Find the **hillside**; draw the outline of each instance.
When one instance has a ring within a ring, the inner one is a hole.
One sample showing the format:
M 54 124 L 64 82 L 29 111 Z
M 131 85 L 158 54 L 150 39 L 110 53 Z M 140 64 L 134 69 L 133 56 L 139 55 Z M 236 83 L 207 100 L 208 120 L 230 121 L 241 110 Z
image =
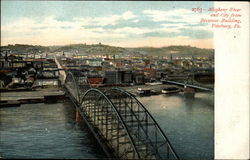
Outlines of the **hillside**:
M 93 45 L 79 44 L 74 44 L 70 45 L 60 46 L 52 48 L 51 47 L 51 52 L 60 52 L 65 51 L 63 52 L 68 52 L 77 53 L 75 52 L 82 54 L 96 54 L 100 55 L 100 54 L 104 55 L 109 54 L 117 54 L 125 52 L 126 49 L 125 48 L 109 46 L 107 45 L 97 44 Z
M 48 52 L 51 50 L 48 47 L 35 45 L 18 44 L 17 44 L 13 45 L 3 46 L 1 46 L 1 50 L 10 49 L 12 52 L 13 53 L 26 54 L 33 53 L 42 52 L 40 53 L 44 52 Z
M 43 46 L 23 45 L 18 44 L 14 45 L 2 46 L 1 49 L 8 49 L 12 50 L 13 53 L 21 53 L 26 54 L 40 52 L 67 52 L 83 54 L 87 55 L 91 54 L 98 55 L 104 55 L 123 54 L 140 55 L 138 54 L 148 55 L 163 56 L 167 56 L 171 54 L 174 56 L 212 56 L 214 53 L 214 49 L 205 49 L 188 46 L 172 46 L 157 48 L 150 47 L 132 48 L 125 48 L 106 45 L 100 44 L 89 45 L 83 44 L 75 44 L 60 46 L 51 46 L 47 47 Z
M 210 56 L 214 54 L 214 49 L 205 49 L 188 46 L 167 46 L 169 47 L 156 48 L 148 47 L 140 48 L 136 48 L 132 49 L 135 50 L 145 54 L 156 55 L 160 56 L 164 56 L 172 54 L 172 55 L 185 56 L 192 56 L 190 55 L 199 56 Z

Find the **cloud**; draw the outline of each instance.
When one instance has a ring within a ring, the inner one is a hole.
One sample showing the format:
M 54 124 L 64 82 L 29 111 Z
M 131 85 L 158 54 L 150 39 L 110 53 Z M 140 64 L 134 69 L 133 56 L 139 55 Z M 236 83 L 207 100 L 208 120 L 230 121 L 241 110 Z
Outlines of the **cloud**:
M 134 20 L 131 22 L 137 23 L 140 21 L 137 19 L 135 20 Z
M 192 29 L 193 31 L 198 30 L 196 31 L 201 30 L 208 31 L 212 32 L 212 30 L 210 26 L 206 25 L 199 24 L 195 25 L 182 23 L 175 24 L 171 24 L 165 23 L 167 24 L 161 24 L 162 27 L 169 28 L 173 29 L 174 28 L 177 30 L 182 31 L 184 29 Z
M 162 21 L 180 21 L 177 19 L 182 19 L 182 16 L 179 15 L 186 15 L 191 13 L 192 12 L 186 9 L 177 9 L 175 10 L 168 11 L 154 10 L 145 10 L 142 12 L 148 16 L 148 17 L 152 18 L 152 20 L 157 22 Z
M 131 27 L 124 27 L 122 28 L 118 28 L 114 30 L 113 31 L 113 32 L 118 33 L 135 34 L 142 34 L 146 33 L 151 32 L 151 29 L 147 28 L 143 28 Z
M 144 10 L 143 13 L 148 17 L 152 19 L 152 21 L 159 22 L 166 22 L 183 23 L 196 24 L 200 23 L 200 19 L 203 17 L 205 17 L 209 16 L 209 15 L 201 13 L 194 13 L 190 10 L 186 9 L 177 9 L 173 10 L 164 11 L 160 10 Z
M 10 24 L 3 25 L 1 28 L 1 32 L 5 35 L 10 35 L 8 36 L 14 35 L 18 33 L 26 33 L 24 32 L 33 33 L 38 33 L 43 34 L 48 33 L 53 34 L 53 32 L 60 32 L 63 36 L 65 31 L 66 30 L 73 33 L 79 31 L 78 35 L 79 34 L 84 33 L 88 33 L 87 35 L 91 37 L 91 36 L 96 37 L 94 32 L 100 32 L 104 33 L 105 31 L 101 27 L 108 25 L 115 25 L 122 21 L 133 20 L 137 17 L 137 16 L 132 13 L 131 11 L 127 11 L 120 15 L 114 15 L 107 17 L 98 17 L 92 18 L 88 17 L 80 18 L 75 18 L 71 21 L 61 21 L 57 19 L 53 16 L 46 17 L 42 19 L 20 18 L 19 20 L 15 21 Z M 95 25 L 95 27 L 87 27 L 91 25 Z M 107 33 L 112 35 L 114 35 L 111 33 Z
M 153 32 L 147 35 L 157 36 L 158 35 L 160 36 L 160 33 L 166 33 L 166 31 L 169 31 L 173 33 L 169 34 L 162 34 L 161 36 L 165 36 L 169 37 L 176 36 L 186 36 L 190 38 L 199 39 L 204 39 L 211 38 L 213 37 L 213 33 L 211 28 L 209 25 L 200 23 L 200 19 L 209 16 L 208 14 L 198 13 L 194 13 L 190 10 L 186 9 L 177 9 L 169 11 L 153 10 L 144 10 L 143 13 L 154 22 L 162 22 L 160 32 Z
M 124 13 L 123 12 L 122 17 L 123 19 L 127 20 L 136 18 L 137 16 L 132 13 L 131 11 L 128 11 Z
M 79 21 L 83 23 L 82 27 L 83 26 L 103 26 L 112 25 L 116 25 L 122 21 L 134 20 L 134 18 L 138 17 L 130 11 L 127 11 L 120 15 L 114 15 L 106 17 L 96 17 L 92 18 L 88 17 L 80 18 L 76 18 L 72 19 L 75 21 Z
M 208 31 L 208 27 L 197 23 L 188 23 L 187 17 L 176 13 L 182 13 L 187 15 L 185 16 L 193 16 L 187 9 L 180 9 L 172 11 L 145 10 L 146 17 L 137 15 L 130 11 L 127 11 L 119 15 L 103 16 L 91 18 L 89 17 L 79 17 L 69 21 L 62 21 L 53 16 L 49 16 L 42 19 L 22 18 L 16 21 L 1 26 L 1 41 L 2 45 L 17 43 L 26 43 L 44 45 L 58 45 L 72 43 L 79 43 L 88 42 L 86 43 L 108 42 L 114 44 L 120 43 L 121 45 L 125 46 L 125 40 L 129 45 L 133 46 L 132 42 L 136 42 L 135 44 L 142 45 L 142 42 L 149 46 L 160 46 L 156 43 L 168 45 L 167 40 L 174 42 L 182 43 L 183 37 L 185 37 L 185 43 L 187 39 L 200 39 L 204 40 L 211 37 L 211 33 Z M 144 40 L 152 41 L 151 45 Z M 156 40 L 164 40 L 163 42 L 158 41 Z M 148 20 L 149 17 L 152 20 Z M 139 44 L 139 39 L 141 39 Z M 178 37 L 178 39 L 174 39 Z
M 101 27 L 97 28 L 92 28 L 86 29 L 82 27 L 84 22 L 80 21 L 75 21 L 71 22 L 65 21 L 59 21 L 52 17 L 47 17 L 42 20 L 38 21 L 38 20 L 27 18 L 23 18 L 10 24 L 5 25 L 1 27 L 1 44 L 24 43 L 49 45 L 52 44 L 65 44 L 65 42 L 79 42 L 96 40 L 99 41 L 103 39 L 122 38 L 126 37 L 126 35 L 122 33 L 108 32 Z

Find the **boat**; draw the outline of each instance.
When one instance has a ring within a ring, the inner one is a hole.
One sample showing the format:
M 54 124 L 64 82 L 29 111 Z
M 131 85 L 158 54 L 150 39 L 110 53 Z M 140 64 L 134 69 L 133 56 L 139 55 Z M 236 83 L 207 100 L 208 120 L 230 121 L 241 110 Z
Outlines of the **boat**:
M 152 95 L 151 89 L 147 88 L 138 88 L 138 89 L 137 93 L 142 96 L 147 96 Z
M 145 85 L 160 85 L 164 83 L 161 82 L 153 82 L 149 83 L 145 83 Z
M 164 94 L 166 94 L 177 93 L 181 91 L 181 89 L 177 87 L 168 87 L 161 90 L 163 91 L 160 91 Z

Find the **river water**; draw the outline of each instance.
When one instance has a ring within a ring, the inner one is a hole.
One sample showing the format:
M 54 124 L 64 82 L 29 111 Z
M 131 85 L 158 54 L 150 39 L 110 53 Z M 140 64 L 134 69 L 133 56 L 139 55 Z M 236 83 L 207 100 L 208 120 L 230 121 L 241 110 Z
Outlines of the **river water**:
M 69 101 L 66 101 L 54 104 L 25 104 L 20 107 L 0 108 L 0 157 L 7 158 L 76 158 L 96 159 L 105 158 L 104 154 L 91 134 L 84 122 L 75 122 L 75 112 L 73 104 Z M 206 93 L 196 93 L 195 99 L 185 99 L 182 94 L 168 95 L 159 95 L 147 97 L 139 97 L 138 100 L 141 101 L 154 117 L 168 137 L 179 156 L 183 159 L 213 159 L 214 155 L 214 112 L 213 95 Z

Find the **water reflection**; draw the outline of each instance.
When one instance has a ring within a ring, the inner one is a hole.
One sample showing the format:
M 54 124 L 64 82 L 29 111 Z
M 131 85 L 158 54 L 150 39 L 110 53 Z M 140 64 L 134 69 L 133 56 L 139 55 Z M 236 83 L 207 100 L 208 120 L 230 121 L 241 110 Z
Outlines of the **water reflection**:
M 193 109 L 194 101 L 194 99 L 192 98 L 188 99 L 190 98 L 185 98 L 184 101 L 186 108 L 185 106 L 187 113 L 191 114 Z

